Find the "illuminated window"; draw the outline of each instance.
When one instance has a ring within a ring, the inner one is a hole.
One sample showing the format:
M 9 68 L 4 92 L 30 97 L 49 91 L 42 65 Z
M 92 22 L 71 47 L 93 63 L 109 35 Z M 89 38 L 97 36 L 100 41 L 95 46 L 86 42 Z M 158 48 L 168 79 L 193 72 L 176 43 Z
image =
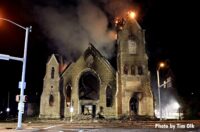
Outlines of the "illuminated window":
M 71 85 L 68 85 L 65 90 L 65 92 L 66 98 L 65 96 L 66 102 L 66 107 L 70 107 L 71 97 Z
M 55 70 L 53 66 L 51 69 L 51 79 L 54 79 Z
M 128 74 L 128 65 L 126 63 L 124 66 L 124 74 Z

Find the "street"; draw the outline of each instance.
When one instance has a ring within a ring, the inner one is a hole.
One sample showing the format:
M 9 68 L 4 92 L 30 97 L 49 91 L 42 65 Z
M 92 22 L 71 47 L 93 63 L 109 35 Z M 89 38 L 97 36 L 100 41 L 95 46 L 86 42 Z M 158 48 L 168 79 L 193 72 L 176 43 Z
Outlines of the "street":
M 26 122 L 22 123 L 23 129 L 21 130 L 15 130 L 17 125 L 17 123 L 16 122 L 12 123 L 0 123 L 0 132 L 11 132 L 15 131 L 30 132 L 41 132 L 39 131 L 46 132 L 100 132 L 123 132 L 137 132 L 141 131 L 146 132 L 171 132 L 169 131 L 178 132 L 200 132 L 200 122 L 199 120 L 187 121 L 139 121 L 124 121 L 126 122 L 116 121 L 111 122 L 105 121 L 98 122 L 96 121 L 82 121 L 70 123 L 69 121 L 47 120 L 46 121 Z

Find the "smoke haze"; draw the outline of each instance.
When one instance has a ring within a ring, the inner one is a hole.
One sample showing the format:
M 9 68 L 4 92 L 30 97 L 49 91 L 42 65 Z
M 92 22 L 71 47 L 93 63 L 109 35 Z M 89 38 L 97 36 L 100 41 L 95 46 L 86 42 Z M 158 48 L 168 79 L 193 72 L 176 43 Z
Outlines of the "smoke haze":
M 107 0 L 105 1 L 104 2 L 105 6 L 105 10 L 111 15 L 115 17 L 123 16 L 127 15 L 126 14 L 129 10 L 133 10 L 133 8 L 134 4 L 133 4 L 132 0 Z
M 108 11 L 110 14 L 114 15 L 112 10 L 115 10 L 114 6 L 116 6 L 116 10 L 121 6 L 117 6 L 117 4 L 114 4 L 110 11 L 108 9 L 111 5 L 112 1 L 99 1 L 104 4 L 103 8 L 100 8 L 98 2 L 93 3 L 92 1 L 88 0 L 79 0 L 76 5 L 67 5 L 66 7 L 62 6 L 58 8 L 57 6 L 38 6 L 34 8 L 39 17 L 38 20 L 43 30 L 46 35 L 50 40 L 50 44 L 55 45 L 58 50 L 59 54 L 63 55 L 68 60 L 73 60 L 80 56 L 87 47 L 90 42 L 104 55 L 108 58 L 112 56 L 114 49 L 114 42 L 115 38 L 110 37 L 109 33 L 112 31 L 108 27 L 108 19 L 104 12 Z M 127 2 L 122 1 L 125 3 Z

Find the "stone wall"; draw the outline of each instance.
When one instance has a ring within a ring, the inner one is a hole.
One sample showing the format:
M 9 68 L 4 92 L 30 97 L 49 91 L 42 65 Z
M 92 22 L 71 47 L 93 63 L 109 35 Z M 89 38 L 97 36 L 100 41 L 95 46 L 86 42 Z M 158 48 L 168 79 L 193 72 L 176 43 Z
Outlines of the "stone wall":
M 59 74 L 59 65 L 54 55 L 52 55 L 48 63 L 47 62 L 46 70 L 46 74 L 44 78 L 43 92 L 42 92 L 40 104 L 40 118 L 60 118 L 60 98 L 59 83 L 60 79 Z M 52 71 L 52 68 L 54 68 L 54 71 Z M 52 79 L 52 74 L 54 74 L 53 77 Z
M 96 112 L 97 114 L 100 110 L 100 106 L 104 108 L 104 113 L 108 118 L 109 116 L 111 117 L 115 116 L 116 105 L 115 96 L 116 92 L 115 79 L 115 71 L 107 61 L 96 51 L 93 46 L 91 46 L 86 50 L 92 50 L 94 58 L 94 62 L 93 62 L 92 66 L 88 66 L 88 65 L 85 59 L 84 55 L 83 55 L 73 64 L 73 68 L 71 68 L 65 71 L 62 76 L 63 76 L 64 80 L 64 89 L 68 83 L 71 83 L 72 87 L 72 99 L 74 102 L 74 114 L 81 114 L 81 112 L 79 96 L 78 89 L 79 91 L 79 80 L 82 74 L 83 74 L 86 72 L 91 72 L 97 75 L 100 82 L 99 100 L 96 102 L 98 102 L 96 105 Z M 106 90 L 107 86 L 111 86 L 113 93 L 113 100 L 112 107 L 106 107 Z M 65 116 L 70 116 L 69 109 L 70 108 L 66 108 L 65 112 Z
M 65 69 L 63 73 L 59 74 L 59 64 L 55 56 L 52 55 L 46 66 L 46 74 L 44 78 L 44 82 L 43 91 L 41 96 L 40 113 L 40 117 L 45 118 L 60 118 L 60 116 L 69 117 L 71 116 L 70 109 L 70 105 L 72 106 L 73 104 L 73 116 L 77 116 L 81 114 L 82 105 L 96 105 L 96 114 L 100 111 L 100 107 L 103 108 L 102 114 L 107 118 L 119 118 L 124 115 L 129 116 L 133 113 L 132 107 L 130 104 L 131 100 L 136 100 L 137 104 L 137 110 L 136 114 L 140 116 L 154 116 L 154 105 L 153 96 L 150 84 L 150 79 L 148 67 L 148 58 L 145 49 L 145 40 L 144 31 L 135 20 L 133 21 L 127 21 L 122 30 L 118 32 L 118 37 L 117 44 L 118 42 L 117 65 L 117 71 L 115 71 L 108 61 L 91 43 L 81 57 L 80 56 L 76 62 L 72 63 Z M 82 76 L 88 72 L 92 73 L 99 82 L 99 99 L 94 99 L 85 100 L 79 98 L 79 81 Z M 106 103 L 107 99 L 107 92 L 106 92 L 109 87 L 110 91 L 113 98 L 109 108 Z M 129 40 L 135 44 L 135 53 L 130 53 L 130 42 L 128 45 Z M 70 103 L 66 92 L 69 85 L 71 89 L 71 94 Z M 54 76 L 52 79 L 52 67 L 54 67 Z M 127 66 L 127 73 L 124 72 L 124 67 Z M 66 99 L 68 99 L 68 103 L 70 104 L 66 104 Z M 53 98 L 53 102 L 49 101 Z
M 137 23 L 136 21 L 131 21 L 133 22 L 127 22 L 124 26 L 122 30 L 118 32 L 118 65 L 118 92 L 119 90 L 118 97 L 118 116 L 129 115 L 132 113 L 130 106 L 130 101 L 132 97 L 136 94 L 140 94 L 142 98 L 136 97 L 138 101 L 137 113 L 134 113 L 140 116 L 152 116 L 154 115 L 153 106 L 154 102 L 153 101 L 153 97 L 151 89 L 150 82 L 148 67 L 148 58 L 146 54 L 145 49 L 144 32 L 141 28 Z M 134 53 L 129 53 L 129 48 L 128 41 L 131 41 L 130 40 L 136 43 L 136 52 Z M 127 72 L 123 71 L 126 65 Z M 140 66 L 142 71 L 142 72 L 138 70 Z M 130 68 L 134 67 L 133 70 Z M 131 72 L 134 71 L 133 73 Z

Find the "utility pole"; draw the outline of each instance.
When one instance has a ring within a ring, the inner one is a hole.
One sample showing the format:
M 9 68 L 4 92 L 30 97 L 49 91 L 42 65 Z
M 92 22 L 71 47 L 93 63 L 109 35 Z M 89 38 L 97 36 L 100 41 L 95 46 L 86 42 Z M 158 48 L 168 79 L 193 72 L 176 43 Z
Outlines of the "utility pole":
M 28 40 L 29 32 L 31 32 L 32 28 L 32 26 L 28 27 L 24 27 L 8 19 L 4 18 L 1 18 L 0 16 L 0 20 L 9 22 L 10 23 L 25 30 L 25 34 L 24 47 L 24 51 L 23 56 L 22 58 L 18 57 L 11 56 L 6 54 L 0 54 L 0 60 L 12 60 L 21 61 L 22 63 L 22 70 L 21 81 L 19 83 L 20 95 L 20 99 L 18 105 L 18 119 L 17 128 L 15 129 L 19 130 L 22 129 L 22 116 L 24 112 L 24 100 L 23 102 L 24 95 L 24 91 L 26 87 L 25 74 L 26 76 L 26 66 L 27 56 Z

